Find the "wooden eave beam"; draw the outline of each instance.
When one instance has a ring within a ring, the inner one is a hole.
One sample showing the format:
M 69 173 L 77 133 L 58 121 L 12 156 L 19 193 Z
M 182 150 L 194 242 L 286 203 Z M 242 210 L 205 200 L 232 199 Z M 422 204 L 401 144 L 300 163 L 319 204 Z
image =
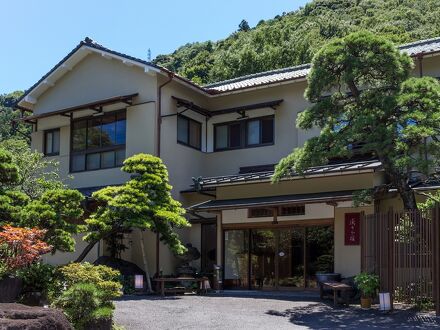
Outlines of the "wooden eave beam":
M 271 108 L 275 110 L 276 107 L 283 102 L 283 99 L 253 104 L 244 105 L 242 106 L 223 109 L 217 110 L 212 111 L 201 107 L 197 105 L 190 101 L 173 96 L 171 97 L 177 101 L 177 107 L 184 107 L 188 109 L 203 115 L 206 117 L 210 117 L 220 115 L 232 113 L 237 113 L 243 116 L 244 112 L 254 110 L 265 108 Z
M 132 99 L 138 95 L 138 92 L 133 94 L 125 95 L 113 97 L 106 99 L 92 102 L 76 106 L 54 111 L 46 113 L 39 115 L 33 115 L 23 118 L 24 121 L 26 121 L 48 117 L 59 115 L 63 115 L 74 112 L 89 109 L 99 112 L 102 112 L 103 105 L 104 106 L 110 105 L 118 103 L 127 103 L 128 99 L 132 103 Z
M 236 113 L 241 114 L 246 111 L 255 110 L 265 108 L 271 108 L 275 110 L 277 106 L 283 102 L 283 98 L 278 100 L 270 101 L 266 102 L 251 104 L 235 107 L 217 110 L 211 112 L 213 116 L 226 114 L 231 113 Z

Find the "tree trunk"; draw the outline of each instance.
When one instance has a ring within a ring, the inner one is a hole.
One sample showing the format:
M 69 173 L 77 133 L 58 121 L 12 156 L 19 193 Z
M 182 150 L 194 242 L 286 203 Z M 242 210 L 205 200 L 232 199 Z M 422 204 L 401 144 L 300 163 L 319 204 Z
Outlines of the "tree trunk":
M 390 176 L 391 181 L 397 190 L 399 194 L 402 199 L 404 208 L 406 210 L 414 210 L 418 209 L 416 200 L 415 195 L 413 190 L 410 186 L 408 182 L 408 177 L 404 174 L 398 172 L 394 167 L 392 163 L 389 159 L 378 152 L 379 159 L 383 166 L 386 174 Z
M 400 180 L 395 184 L 397 185 L 397 189 L 402 199 L 405 211 L 406 210 L 414 210 L 418 209 L 416 200 L 414 192 L 406 181 L 407 180 Z M 400 181 L 405 181 L 403 182 Z
M 90 242 L 84 249 L 82 252 L 75 261 L 76 263 L 82 262 L 87 255 L 98 242 L 98 240 L 97 240 Z

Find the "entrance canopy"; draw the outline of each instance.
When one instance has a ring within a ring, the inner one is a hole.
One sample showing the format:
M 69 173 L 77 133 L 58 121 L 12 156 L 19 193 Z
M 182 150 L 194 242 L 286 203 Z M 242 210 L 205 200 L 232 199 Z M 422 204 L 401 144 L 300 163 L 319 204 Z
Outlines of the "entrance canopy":
M 236 199 L 216 200 L 212 200 L 191 206 L 188 209 L 192 211 L 215 211 L 229 209 L 236 209 L 252 207 L 259 207 L 266 206 L 264 207 L 276 206 L 286 204 L 320 203 L 324 202 L 351 201 L 353 196 L 353 191 L 337 191 L 335 192 L 328 192 L 304 194 L 273 196 L 249 198 Z

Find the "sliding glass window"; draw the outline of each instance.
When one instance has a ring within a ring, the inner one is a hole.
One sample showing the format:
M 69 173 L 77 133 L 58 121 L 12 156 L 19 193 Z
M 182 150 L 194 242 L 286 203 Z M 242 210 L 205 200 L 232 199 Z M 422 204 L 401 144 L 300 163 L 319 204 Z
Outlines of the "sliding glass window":
M 201 149 L 202 129 L 202 124 L 199 122 L 187 117 L 182 115 L 178 115 L 177 120 L 177 142 L 184 145 L 200 150 Z
M 274 116 L 268 116 L 266 117 L 262 117 L 226 123 L 216 124 L 214 129 L 215 151 L 227 150 L 269 145 L 274 143 Z
M 75 120 L 72 122 L 71 135 L 71 157 L 70 168 L 71 172 L 76 172 L 116 167 L 121 166 L 125 158 L 126 128 L 126 112 L 125 110 L 103 114 L 105 115 Z

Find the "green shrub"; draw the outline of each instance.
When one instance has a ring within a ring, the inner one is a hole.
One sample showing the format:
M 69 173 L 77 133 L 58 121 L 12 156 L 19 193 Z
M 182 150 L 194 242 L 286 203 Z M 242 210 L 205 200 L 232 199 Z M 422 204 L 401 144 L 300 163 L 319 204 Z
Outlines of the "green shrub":
M 29 267 L 19 270 L 17 275 L 23 280 L 23 292 L 32 292 L 36 291 L 41 292 L 46 295 L 54 281 L 54 277 L 55 267 L 51 265 L 39 262 L 30 265 Z
M 119 280 L 122 285 L 122 289 L 124 294 L 132 294 L 136 291 L 134 282 L 135 280 L 133 275 L 121 275 L 119 279 Z
M 55 307 L 61 308 L 75 328 L 81 330 L 87 328 L 87 324 L 99 316 L 99 311 L 102 306 L 102 299 L 99 289 L 94 284 L 88 283 L 78 283 L 80 284 L 75 284 L 65 291 L 62 294 L 54 303 Z M 110 307 L 110 318 L 112 310 Z
M 376 295 L 379 288 L 379 278 L 377 275 L 366 273 L 361 273 L 356 276 L 355 275 L 354 281 L 361 292 L 363 297 L 368 298 L 374 298 Z
M 109 307 L 113 307 L 112 300 L 120 296 L 122 286 L 118 280 L 120 276 L 120 272 L 104 265 L 95 266 L 89 263 L 72 263 L 70 264 L 59 268 L 62 280 L 66 287 L 69 288 L 78 283 L 87 283 L 95 285 L 100 292 L 102 301 Z

